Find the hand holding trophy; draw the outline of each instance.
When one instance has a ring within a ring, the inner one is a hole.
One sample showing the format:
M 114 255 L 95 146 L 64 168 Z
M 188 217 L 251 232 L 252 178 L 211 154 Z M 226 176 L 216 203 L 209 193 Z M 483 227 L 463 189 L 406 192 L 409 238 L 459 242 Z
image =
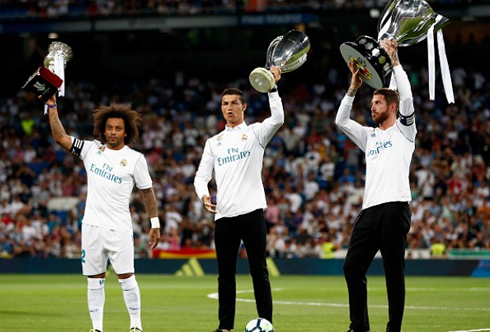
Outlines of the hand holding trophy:
M 281 73 L 286 73 L 297 69 L 306 61 L 308 52 L 310 48 L 310 43 L 308 37 L 301 32 L 293 29 L 286 34 L 285 35 L 276 37 L 270 44 L 267 51 L 266 62 L 265 68 L 261 67 L 256 68 L 249 74 L 249 80 L 254 89 L 262 93 L 267 93 L 276 85 L 274 76 L 271 72 L 270 69 L 274 66 L 279 68 Z
M 44 64 L 37 69 L 28 79 L 22 88 L 23 88 L 36 94 L 36 96 L 41 96 L 41 99 L 45 102 L 56 93 L 60 96 L 64 96 L 64 69 L 68 61 L 72 59 L 73 55 L 72 49 L 67 45 L 61 42 L 55 42 L 51 43 L 48 49 L 48 54 L 44 59 Z
M 394 41 L 401 47 L 414 45 L 427 38 L 429 42 L 429 68 L 433 68 L 435 60 L 431 58 L 431 47 L 433 50 L 433 34 L 437 31 L 438 37 L 441 66 L 443 70 L 443 79 L 449 103 L 451 102 L 452 89 L 450 81 L 449 70 L 445 53 L 441 54 L 441 48 L 444 52 L 444 47 L 441 29 L 449 23 L 448 19 L 434 12 L 425 0 L 391 0 L 384 9 L 378 24 L 378 40 L 368 36 L 360 36 L 353 42 L 345 42 L 340 47 L 341 55 L 347 63 L 353 62 L 359 70 L 362 80 L 373 88 L 378 89 L 389 85 L 389 79 L 392 69 L 391 60 L 385 49 L 378 42 L 386 39 Z

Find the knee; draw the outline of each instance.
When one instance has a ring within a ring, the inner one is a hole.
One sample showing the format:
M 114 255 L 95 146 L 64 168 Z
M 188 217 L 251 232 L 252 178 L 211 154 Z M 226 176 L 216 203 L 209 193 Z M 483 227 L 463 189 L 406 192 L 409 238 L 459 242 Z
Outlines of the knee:
M 136 279 L 134 275 L 131 276 L 131 277 L 124 279 L 119 279 L 119 281 L 120 285 L 123 290 L 124 291 L 128 291 L 137 287 L 138 287 L 138 285 Z
M 345 276 L 348 277 L 360 274 L 362 273 L 362 271 L 359 267 L 352 263 L 346 260 L 343 266 L 343 271 Z

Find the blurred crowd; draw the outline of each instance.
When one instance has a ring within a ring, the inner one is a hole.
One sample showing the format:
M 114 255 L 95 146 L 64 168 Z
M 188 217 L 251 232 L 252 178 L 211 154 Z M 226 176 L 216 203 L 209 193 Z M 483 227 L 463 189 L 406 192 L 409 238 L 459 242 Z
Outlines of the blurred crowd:
M 300 81 L 280 90 L 286 116 L 284 124 L 266 148 L 263 175 L 267 198 L 268 252 L 271 257 L 333 257 L 333 252 L 346 248 L 355 219 L 360 210 L 363 194 L 365 167 L 362 152 L 333 124 L 337 108 L 348 87 L 347 69 L 332 67 L 324 75 L 324 83 Z M 213 216 L 205 211 L 194 190 L 193 181 L 205 140 L 224 128 L 220 107 L 221 91 L 228 86 L 236 86 L 244 91 L 248 105 L 246 123 L 261 121 L 270 114 L 267 95 L 256 92 L 244 77 L 222 82 L 190 76 L 147 79 L 141 82 L 115 82 L 113 86 L 99 86 L 94 82 L 68 80 L 65 97 L 59 99 L 60 116 L 68 134 L 85 139 L 92 139 L 92 111 L 99 105 L 114 102 L 127 102 L 144 115 L 140 139 L 132 146 L 146 155 L 154 183 L 162 229 L 161 241 L 156 250 L 213 249 Z M 412 226 L 408 236 L 408 249 L 429 249 L 434 246 L 490 251 L 490 73 L 457 67 L 451 70 L 456 103 L 448 105 L 439 85 L 435 102 L 428 99 L 427 68 L 405 64 L 413 88 L 418 134 L 410 178 L 412 193 Z M 24 89 L 0 103 L 0 257 L 80 257 L 80 221 L 83 215 L 87 183 L 82 162 L 58 147 L 53 141 L 42 103 Z M 149 220 L 137 190 L 131 204 L 137 257 L 153 257 L 147 249 Z M 372 125 L 369 109 L 372 95 L 371 87 L 363 86 L 358 92 L 352 116 L 359 122 Z M 210 183 L 211 192 L 215 193 L 215 183 Z
M 169 15 L 187 15 L 216 14 L 246 12 L 283 12 L 292 11 L 345 9 L 368 8 L 383 8 L 389 0 L 357 0 L 353 1 L 341 0 L 224 0 L 90 0 L 47 0 L 43 1 L 35 0 L 0 0 L 0 16 L 9 17 L 29 16 L 35 18 L 52 18 L 68 16 L 98 16 L 135 14 L 142 15 L 146 14 Z M 427 2 L 449 6 L 463 4 L 469 4 L 488 3 L 488 0 L 436 0 Z

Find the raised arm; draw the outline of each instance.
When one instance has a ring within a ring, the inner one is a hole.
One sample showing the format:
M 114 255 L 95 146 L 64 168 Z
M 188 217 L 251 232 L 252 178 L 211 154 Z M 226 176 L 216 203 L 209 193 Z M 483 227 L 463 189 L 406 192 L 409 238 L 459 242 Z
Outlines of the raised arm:
M 281 99 L 277 90 L 277 84 L 281 79 L 281 71 L 279 67 L 273 66 L 270 70 L 274 77 L 276 87 L 271 90 L 268 94 L 269 100 L 269 104 L 271 112 L 271 116 L 266 119 L 258 126 L 254 126 L 254 132 L 259 140 L 260 143 L 265 146 L 284 123 L 285 116 Z
M 56 99 L 56 94 L 54 94 L 46 103 L 48 107 L 48 111 L 49 121 L 53 137 L 56 142 L 67 151 L 70 151 L 72 144 L 72 140 L 70 136 L 66 132 L 59 118 L 58 113 Z
M 350 118 L 351 111 L 356 93 L 358 89 L 362 84 L 362 81 L 359 70 L 353 62 L 348 63 L 348 67 L 352 75 L 350 86 L 340 105 L 335 119 L 335 123 L 354 143 L 364 151 L 365 151 L 365 145 L 367 134 L 362 125 Z
M 409 79 L 407 74 L 400 63 L 397 50 L 398 46 L 396 41 L 391 41 L 387 39 L 381 40 L 381 45 L 387 52 L 390 57 L 392 64 L 394 77 L 398 91 L 400 100 L 398 110 L 400 115 L 396 123 L 398 127 L 405 135 L 410 140 L 414 140 L 417 133 L 415 119 L 415 111 L 413 101 L 413 96 Z

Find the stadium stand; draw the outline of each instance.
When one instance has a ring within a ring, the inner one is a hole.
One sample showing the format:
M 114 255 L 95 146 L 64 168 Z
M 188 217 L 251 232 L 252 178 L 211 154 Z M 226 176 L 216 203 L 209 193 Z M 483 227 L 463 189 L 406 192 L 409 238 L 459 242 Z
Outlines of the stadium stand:
M 332 36 L 322 36 L 322 41 L 314 43 L 307 64 L 296 73 L 289 73 L 280 91 L 286 114 L 285 123 L 266 150 L 263 178 L 269 203 L 266 216 L 269 230 L 268 250 L 271 257 L 332 257 L 332 252 L 345 250 L 353 223 L 359 211 L 363 192 L 364 167 L 363 156 L 334 125 L 335 112 L 345 92 L 348 71 L 344 63 L 325 60 L 336 41 Z M 221 130 L 224 124 L 219 111 L 220 93 L 226 85 L 235 85 L 244 91 L 249 104 L 248 123 L 268 115 L 267 99 L 252 89 L 244 76 L 231 73 L 217 77 L 180 69 L 164 76 L 147 74 L 139 78 L 105 79 L 80 75 L 67 80 L 67 93 L 60 101 L 60 114 L 68 132 L 78 137 L 92 138 L 92 110 L 98 105 L 113 102 L 129 102 L 145 115 L 142 134 L 134 148 L 146 153 L 159 203 L 160 218 L 164 223 L 161 242 L 153 254 L 146 247 L 149 222 L 139 195 L 134 195 L 131 208 L 138 257 L 159 257 L 161 252 L 192 251 L 213 249 L 213 221 L 195 195 L 192 182 L 205 139 Z M 418 135 L 414 161 L 411 167 L 412 205 L 413 215 L 408 250 L 428 249 L 436 243 L 444 243 L 448 257 L 463 257 L 480 252 L 486 255 L 490 250 L 490 73 L 487 66 L 462 59 L 461 45 L 467 54 L 489 54 L 490 37 L 488 33 L 478 38 L 447 38 L 447 47 L 456 102 L 448 106 L 441 86 L 437 86 L 436 101 L 428 99 L 428 74 L 425 57 L 410 57 L 411 51 L 400 50 L 400 56 L 406 65 L 414 91 Z M 78 257 L 80 252 L 80 220 L 83 215 L 86 181 L 81 162 L 58 148 L 52 140 L 48 123 L 39 101 L 22 89 L 10 93 L 0 92 L 0 257 Z M 173 1 L 56 1 L 56 6 L 40 7 L 41 1 L 0 1 L 0 17 L 16 16 L 111 15 L 135 11 L 143 15 L 148 8 L 158 11 L 190 14 L 237 10 L 234 1 L 181 1 L 180 10 Z M 370 123 L 369 107 L 372 90 L 364 86 L 356 96 L 355 117 L 362 122 Z M 293 9 L 307 1 L 268 1 L 269 7 L 253 8 L 261 10 Z M 342 1 L 309 1 L 307 6 L 348 6 Z M 355 6 L 374 7 L 377 1 L 352 2 Z

